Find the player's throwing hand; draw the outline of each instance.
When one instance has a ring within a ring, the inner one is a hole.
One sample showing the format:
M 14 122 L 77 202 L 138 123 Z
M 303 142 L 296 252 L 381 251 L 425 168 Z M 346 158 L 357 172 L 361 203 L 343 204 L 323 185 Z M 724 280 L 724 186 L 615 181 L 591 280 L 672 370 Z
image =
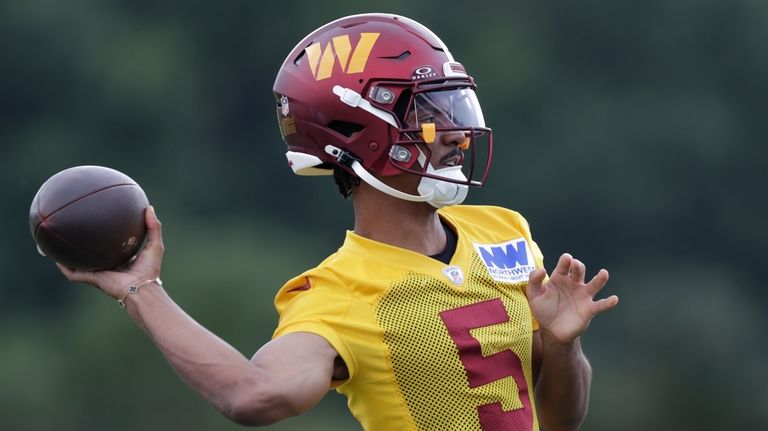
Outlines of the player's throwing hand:
M 134 261 L 125 267 L 114 270 L 100 271 L 84 271 L 68 268 L 60 264 L 56 264 L 62 272 L 70 281 L 88 284 L 95 286 L 110 296 L 116 299 L 124 297 L 131 284 L 159 277 L 164 250 L 161 225 L 156 215 L 153 207 L 149 206 L 145 213 L 145 217 L 148 231 L 147 236 L 147 244 Z

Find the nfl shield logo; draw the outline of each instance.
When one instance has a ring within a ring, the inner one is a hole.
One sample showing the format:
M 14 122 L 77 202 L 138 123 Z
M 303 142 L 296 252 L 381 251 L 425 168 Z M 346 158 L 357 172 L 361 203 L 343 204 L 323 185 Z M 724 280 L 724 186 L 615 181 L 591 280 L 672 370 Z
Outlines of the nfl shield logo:
M 464 279 L 464 275 L 460 267 L 456 266 L 448 266 L 441 271 L 456 285 L 459 286 L 463 283 Z
M 281 112 L 283 116 L 287 116 L 289 113 L 289 101 L 287 97 L 283 95 L 280 100 L 281 110 Z

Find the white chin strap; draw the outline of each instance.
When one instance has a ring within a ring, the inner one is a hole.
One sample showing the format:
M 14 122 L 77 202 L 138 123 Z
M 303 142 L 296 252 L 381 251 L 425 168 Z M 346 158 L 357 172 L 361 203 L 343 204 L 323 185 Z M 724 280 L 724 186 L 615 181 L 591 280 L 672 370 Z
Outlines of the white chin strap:
M 418 189 L 418 195 L 409 194 L 396 189 L 384 183 L 367 171 L 357 160 L 351 162 L 351 169 L 365 182 L 376 189 L 388 195 L 404 200 L 416 202 L 426 202 L 437 208 L 462 203 L 468 194 L 468 186 L 427 177 L 422 177 Z M 430 163 L 427 168 L 428 173 L 466 182 L 466 177 L 461 170 L 461 165 L 435 170 Z M 335 157 L 339 157 L 343 154 L 339 148 L 329 145 L 324 150 L 329 154 Z
M 418 189 L 419 194 L 431 194 L 432 198 L 426 201 L 435 207 L 440 208 L 446 206 L 462 204 L 468 193 L 468 186 L 464 184 L 460 184 L 436 179 L 428 177 L 422 177 Z M 427 173 L 455 180 L 464 181 L 468 180 L 462 171 L 462 166 L 453 166 L 435 170 L 430 163 L 427 168 Z

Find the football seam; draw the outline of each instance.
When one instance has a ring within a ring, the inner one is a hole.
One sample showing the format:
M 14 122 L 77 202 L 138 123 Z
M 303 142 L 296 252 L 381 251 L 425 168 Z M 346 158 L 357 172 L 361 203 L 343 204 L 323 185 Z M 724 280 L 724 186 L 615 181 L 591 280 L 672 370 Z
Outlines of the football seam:
M 98 258 L 102 257 L 94 252 L 83 248 L 73 243 L 53 230 L 48 230 L 49 233 L 68 245 L 77 250 Z
M 117 187 L 126 186 L 133 186 L 140 187 L 135 183 L 124 183 L 120 184 L 117 184 L 95 190 L 89 193 L 85 194 L 53 211 L 49 214 L 40 220 L 35 228 L 35 233 L 34 237 L 37 238 L 37 234 L 41 225 L 48 219 L 60 211 L 76 203 L 85 198 L 102 191 Z M 40 203 L 38 200 L 38 214 L 40 214 Z

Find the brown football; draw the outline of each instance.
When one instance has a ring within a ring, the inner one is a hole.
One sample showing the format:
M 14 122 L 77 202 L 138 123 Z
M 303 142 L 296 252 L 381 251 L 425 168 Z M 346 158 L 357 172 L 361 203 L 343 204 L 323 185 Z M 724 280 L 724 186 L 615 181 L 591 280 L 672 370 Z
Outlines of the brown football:
M 29 222 L 32 235 L 41 253 L 68 267 L 86 270 L 110 269 L 126 263 L 135 256 L 143 244 L 146 234 L 145 213 L 148 203 L 145 193 L 135 181 L 121 172 L 103 166 L 76 166 L 62 171 L 52 176 L 40 187 L 31 204 Z

